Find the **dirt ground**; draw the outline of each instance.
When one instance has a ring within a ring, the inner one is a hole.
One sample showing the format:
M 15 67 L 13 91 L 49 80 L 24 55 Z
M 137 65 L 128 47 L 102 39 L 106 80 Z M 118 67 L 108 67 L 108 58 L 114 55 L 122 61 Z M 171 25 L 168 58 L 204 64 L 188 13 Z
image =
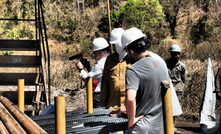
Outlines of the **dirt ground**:
M 177 131 L 178 129 L 181 133 L 182 134 L 200 134 L 201 133 L 200 126 L 198 122 L 189 122 L 191 121 L 187 122 L 183 121 L 178 121 L 177 123 L 176 121 L 176 125 Z

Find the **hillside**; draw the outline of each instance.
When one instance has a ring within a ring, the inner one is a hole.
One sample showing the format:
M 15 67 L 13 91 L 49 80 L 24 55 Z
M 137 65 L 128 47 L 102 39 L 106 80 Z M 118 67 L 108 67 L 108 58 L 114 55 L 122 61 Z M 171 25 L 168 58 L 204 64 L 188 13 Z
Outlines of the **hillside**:
M 206 0 L 202 1 L 194 0 L 149 0 L 160 4 L 155 8 L 159 16 L 154 20 L 146 22 L 147 18 L 141 20 L 140 18 L 136 24 L 132 15 L 128 15 L 125 6 L 127 1 L 123 0 L 113 0 L 111 3 L 111 10 L 116 12 L 112 14 L 112 27 L 122 27 L 126 29 L 133 26 L 136 26 L 144 31 L 148 35 L 147 38 L 151 45 L 150 50 L 160 55 L 165 59 L 168 58 L 168 48 L 171 43 L 179 43 L 182 47 L 182 60 L 185 64 L 187 68 L 187 80 L 184 95 L 181 102 L 184 113 L 181 117 L 184 120 L 199 120 L 199 113 L 205 86 L 205 77 L 207 65 L 207 59 L 210 54 L 215 72 L 220 64 L 221 52 L 221 18 L 221 4 L 220 0 L 214 1 Z M 74 62 L 67 59 L 71 56 L 86 50 L 91 56 L 90 49 L 92 40 L 96 37 L 101 36 L 108 39 L 107 22 L 103 21 L 107 12 L 106 7 L 106 3 L 100 3 L 97 1 L 91 2 L 85 1 L 85 7 L 78 7 L 76 0 L 44 0 L 45 10 L 45 17 L 48 31 L 51 59 L 51 85 L 53 92 L 52 96 L 63 95 L 67 97 L 67 110 L 86 109 L 85 98 L 85 92 L 83 84 L 80 79 L 76 68 Z M 21 0 L 17 1 L 7 0 L 2 0 L 0 3 L 0 18 L 31 18 L 34 14 L 29 10 L 33 9 L 33 1 L 29 0 Z M 34 38 L 34 33 L 33 24 L 28 24 L 0 21 L 0 39 L 21 39 Z M 216 108 L 220 111 L 220 105 Z M 121 17 L 122 21 L 118 21 Z M 142 25 L 138 22 L 143 22 Z

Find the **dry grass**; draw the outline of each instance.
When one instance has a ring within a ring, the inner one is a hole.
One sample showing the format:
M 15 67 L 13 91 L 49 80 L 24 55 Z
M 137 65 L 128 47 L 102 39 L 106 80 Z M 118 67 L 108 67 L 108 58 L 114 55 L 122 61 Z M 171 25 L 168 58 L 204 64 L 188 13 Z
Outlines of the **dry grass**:
M 169 38 L 164 39 L 159 46 L 152 46 L 150 51 L 154 51 L 165 59 L 169 58 L 169 51 L 168 53 L 169 47 L 170 45 L 176 43 L 180 45 L 182 49 L 182 60 L 186 66 L 187 70 L 187 75 L 184 94 L 181 101 L 180 102 L 182 106 L 182 109 L 184 113 L 180 117 L 180 119 L 185 120 L 198 121 L 202 103 L 203 102 L 203 98 L 205 87 L 206 80 L 207 64 L 207 60 L 210 54 L 214 71 L 214 75 L 216 74 L 218 66 L 220 66 L 220 58 L 221 46 L 219 42 L 203 42 L 197 45 L 198 46 L 193 46 L 187 45 L 181 41 L 177 39 L 171 39 L 171 37 L 167 37 Z M 219 102 L 217 100 L 217 111 L 221 107 Z
M 85 100 L 86 90 L 82 89 L 84 84 L 81 80 L 79 76 L 79 72 L 75 65 L 74 61 L 69 61 L 68 58 L 73 55 L 79 53 L 82 49 L 75 44 L 69 44 L 69 45 L 55 41 L 50 40 L 49 42 L 50 46 L 51 60 L 51 87 L 52 92 L 51 97 L 52 95 L 51 102 L 55 101 L 53 100 L 55 96 L 61 95 L 66 97 L 66 110 L 68 111 L 72 111 L 78 109 L 85 109 L 86 107 L 86 98 Z

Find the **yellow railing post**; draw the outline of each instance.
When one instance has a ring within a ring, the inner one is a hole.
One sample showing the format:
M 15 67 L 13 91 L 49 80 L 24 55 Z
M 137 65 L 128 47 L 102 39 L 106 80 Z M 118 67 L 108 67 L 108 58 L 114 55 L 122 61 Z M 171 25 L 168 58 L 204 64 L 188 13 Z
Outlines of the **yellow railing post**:
M 56 111 L 56 121 L 55 119 L 56 125 L 56 134 L 66 134 L 66 126 L 65 111 L 65 97 L 63 96 L 57 96 L 56 98 L 55 96 L 55 101 L 56 105 L 55 103 Z
M 92 82 L 92 78 L 89 78 L 87 85 L 87 112 L 89 113 L 93 113 L 93 95 Z
M 18 79 L 18 107 L 23 113 L 24 111 L 24 107 L 25 99 L 24 96 L 25 98 L 24 93 L 24 84 L 25 80 L 23 79 Z
M 174 134 L 174 130 L 173 119 L 172 102 L 171 90 L 169 87 L 166 91 L 164 98 L 164 110 L 165 118 L 164 116 L 165 122 L 165 126 L 164 124 L 165 128 L 165 134 Z

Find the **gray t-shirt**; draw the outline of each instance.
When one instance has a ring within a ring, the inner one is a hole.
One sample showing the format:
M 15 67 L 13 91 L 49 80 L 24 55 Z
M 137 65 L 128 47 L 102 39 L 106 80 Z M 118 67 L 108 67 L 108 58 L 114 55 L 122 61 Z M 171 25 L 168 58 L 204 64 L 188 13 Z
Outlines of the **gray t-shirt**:
M 149 126 L 155 126 L 155 124 L 161 125 L 159 127 L 159 128 L 163 128 L 162 124 L 163 126 L 162 99 L 161 92 L 162 88 L 161 84 L 162 80 L 169 80 L 169 77 L 167 67 L 165 62 L 161 57 L 156 54 L 151 52 L 148 57 L 143 57 L 143 58 L 136 62 L 131 66 L 127 68 L 126 77 L 126 88 L 128 89 L 132 89 L 137 91 L 136 102 L 137 105 L 136 110 L 136 117 L 140 115 L 145 115 L 148 121 Z

